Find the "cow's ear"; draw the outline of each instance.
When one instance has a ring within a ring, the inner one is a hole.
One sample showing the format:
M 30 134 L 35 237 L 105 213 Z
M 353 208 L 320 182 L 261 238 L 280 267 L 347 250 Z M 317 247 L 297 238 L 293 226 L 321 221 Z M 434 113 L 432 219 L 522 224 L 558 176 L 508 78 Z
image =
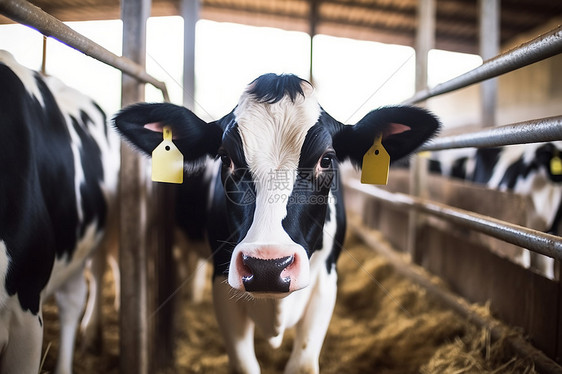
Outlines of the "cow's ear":
M 440 122 L 434 115 L 423 109 L 410 106 L 382 107 L 369 113 L 355 125 L 343 126 L 333 137 L 333 146 L 340 161 L 348 159 L 355 165 L 360 167 L 365 154 L 378 136 L 382 135 L 382 144 L 389 154 L 392 162 L 396 161 L 412 152 L 436 134 L 440 127 Z
M 215 156 L 221 143 L 222 137 L 222 130 L 216 122 L 208 123 L 199 118 L 187 108 L 168 103 L 140 103 L 128 107 L 120 111 L 113 119 L 115 127 L 121 135 L 142 152 L 150 156 L 152 152 L 163 140 L 163 130 L 164 126 L 172 127 L 173 142 L 183 154 L 185 163 L 199 160 L 206 155 Z

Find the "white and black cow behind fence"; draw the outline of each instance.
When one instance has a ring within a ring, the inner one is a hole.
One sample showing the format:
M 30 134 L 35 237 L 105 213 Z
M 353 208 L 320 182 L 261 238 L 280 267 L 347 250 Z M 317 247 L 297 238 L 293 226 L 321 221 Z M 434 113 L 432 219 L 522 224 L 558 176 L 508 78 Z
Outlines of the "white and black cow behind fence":
M 439 127 L 439 121 L 426 111 L 415 107 L 386 107 L 371 112 L 355 125 L 345 125 L 335 120 L 320 107 L 309 83 L 295 76 L 266 74 L 249 84 L 233 111 L 218 121 L 207 123 L 185 108 L 169 104 L 138 104 L 124 109 L 114 119 L 116 127 L 132 144 L 148 155 L 161 143 L 164 125 L 172 128 L 173 140 L 179 149 L 190 172 L 178 192 L 176 211 L 177 223 L 192 238 L 202 240 L 206 237 L 213 253 L 214 270 L 213 291 L 215 311 L 225 341 L 232 371 L 244 373 L 259 373 L 260 368 L 254 353 L 254 328 L 258 327 L 274 348 L 280 346 L 285 329 L 297 326 L 294 346 L 285 372 L 319 372 L 318 359 L 336 300 L 336 264 L 345 233 L 345 217 L 338 163 L 347 159 L 360 167 L 364 155 L 379 135 L 392 160 L 406 156 L 435 134 Z
M 528 213 L 526 226 L 538 230 L 560 236 L 562 227 L 562 159 L 562 141 L 556 142 L 523 144 L 492 148 L 469 148 L 437 152 L 433 152 L 429 161 L 429 171 L 436 173 L 484 185 L 491 189 L 496 189 L 502 191 L 509 191 L 530 198 L 533 208 L 533 212 Z M 554 262 L 552 258 L 526 250 L 524 250 L 518 260 L 523 266 L 537 271 L 551 279 L 555 278 L 554 269 Z
M 104 234 L 112 218 L 111 211 L 117 190 L 119 162 L 119 139 L 107 125 L 104 112 L 90 99 L 53 78 L 47 78 L 18 64 L 8 52 L 0 51 L 0 281 L 0 372 L 4 374 L 18 373 L 37 374 L 39 370 L 43 332 L 42 303 L 48 296 L 54 294 L 58 305 L 61 323 L 61 339 L 56 373 L 71 373 L 76 327 L 82 313 L 86 294 L 86 286 L 83 274 L 84 264 L 88 257 L 104 240 Z

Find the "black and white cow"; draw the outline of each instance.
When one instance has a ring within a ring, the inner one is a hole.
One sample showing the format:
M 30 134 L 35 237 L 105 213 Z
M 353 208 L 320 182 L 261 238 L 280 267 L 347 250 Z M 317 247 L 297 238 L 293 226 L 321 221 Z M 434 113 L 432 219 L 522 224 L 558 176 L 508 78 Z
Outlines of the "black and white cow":
M 510 191 L 520 195 L 529 197 L 533 205 L 533 212 L 528 217 L 527 227 L 557 235 L 561 235 L 562 213 L 562 171 L 554 161 L 562 156 L 562 141 L 556 142 L 524 144 L 493 148 L 471 148 L 437 152 L 432 154 L 429 165 L 430 171 L 449 176 L 485 185 L 489 188 L 504 191 Z M 550 278 L 554 278 L 554 264 L 551 258 L 524 250 L 521 255 L 520 261 L 522 265 L 538 271 Z
M 218 121 L 207 123 L 185 108 L 169 104 L 138 104 L 125 109 L 115 117 L 115 125 L 125 138 L 149 156 L 162 139 L 162 126 L 172 126 L 175 142 L 189 167 L 199 166 L 179 189 L 176 210 L 179 223 L 191 238 L 202 240 L 206 237 L 213 252 L 214 271 L 213 292 L 215 310 L 233 372 L 258 373 L 260 368 L 254 352 L 254 328 L 258 327 L 273 347 L 278 347 L 287 328 L 296 327 L 294 347 L 285 372 L 319 372 L 318 359 L 336 300 L 336 264 L 344 237 L 345 215 L 337 163 L 348 159 L 358 166 L 378 135 L 393 160 L 406 156 L 433 135 L 439 127 L 439 121 L 424 110 L 413 107 L 388 107 L 370 112 L 354 126 L 347 126 L 335 120 L 320 107 L 309 83 L 295 76 L 267 74 L 258 78 L 247 87 L 234 110 Z
M 119 139 L 106 124 L 105 113 L 91 100 L 53 78 L 46 78 L 18 64 L 9 53 L 0 50 L 0 309 L 0 372 L 37 374 L 39 370 L 43 332 L 42 303 L 47 296 L 54 293 L 59 309 L 61 324 L 61 341 L 56 373 L 70 373 L 76 328 L 87 292 L 82 269 L 87 258 L 100 242 L 109 219 L 111 201 L 116 195 L 119 160 Z

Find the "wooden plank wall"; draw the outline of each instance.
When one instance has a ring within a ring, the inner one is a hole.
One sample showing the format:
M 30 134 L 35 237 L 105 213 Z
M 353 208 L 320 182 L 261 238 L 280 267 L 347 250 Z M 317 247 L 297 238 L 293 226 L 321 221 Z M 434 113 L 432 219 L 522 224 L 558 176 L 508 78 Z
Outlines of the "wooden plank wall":
M 562 287 L 559 280 L 550 280 L 527 269 L 508 259 L 517 256 L 521 248 L 446 222 L 426 216 L 416 237 L 417 255 L 414 261 L 443 279 L 454 291 L 471 302 L 484 303 L 489 301 L 492 313 L 509 325 L 523 329 L 533 344 L 551 358 L 562 364 Z M 468 183 L 452 181 L 442 177 L 429 176 L 429 199 L 484 214 L 525 226 L 530 201 L 512 194 L 489 190 Z M 347 208 L 362 215 L 365 225 L 379 229 L 396 249 L 405 252 L 407 247 L 407 225 L 408 213 L 386 203 L 355 194 L 346 193 Z M 409 177 L 406 171 L 392 169 L 387 190 L 407 193 Z

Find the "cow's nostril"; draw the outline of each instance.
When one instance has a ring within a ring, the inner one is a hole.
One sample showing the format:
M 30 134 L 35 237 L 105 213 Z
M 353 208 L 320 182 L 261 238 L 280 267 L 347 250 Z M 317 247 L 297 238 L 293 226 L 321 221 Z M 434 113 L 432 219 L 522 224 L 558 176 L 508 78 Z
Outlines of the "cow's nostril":
M 289 292 L 291 278 L 289 276 L 282 278 L 281 273 L 284 269 L 291 265 L 294 261 L 294 255 L 284 257 L 275 259 L 261 259 L 243 255 L 242 262 L 245 268 L 249 270 L 249 274 L 242 277 L 242 281 L 247 292 Z

